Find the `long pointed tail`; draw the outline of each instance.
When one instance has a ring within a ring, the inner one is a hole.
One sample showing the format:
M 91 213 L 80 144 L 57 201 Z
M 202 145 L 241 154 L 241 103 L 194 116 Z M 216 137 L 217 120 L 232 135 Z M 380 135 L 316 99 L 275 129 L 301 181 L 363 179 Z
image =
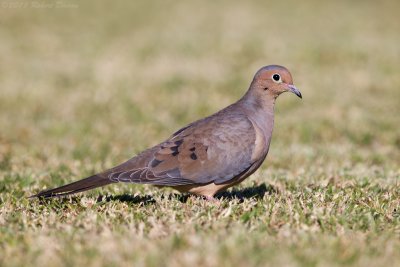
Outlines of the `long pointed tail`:
M 30 197 L 31 198 L 38 197 L 38 198 L 42 197 L 44 198 L 59 197 L 77 193 L 103 186 L 109 184 L 116 183 L 108 178 L 106 178 L 96 175 L 94 175 L 87 178 L 68 184 L 60 187 L 39 192 L 39 193 Z

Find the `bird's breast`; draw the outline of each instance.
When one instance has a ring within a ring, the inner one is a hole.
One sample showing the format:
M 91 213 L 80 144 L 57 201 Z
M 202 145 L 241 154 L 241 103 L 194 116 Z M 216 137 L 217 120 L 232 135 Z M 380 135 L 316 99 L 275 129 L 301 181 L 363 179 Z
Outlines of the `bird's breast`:
M 255 144 L 254 149 L 252 155 L 252 160 L 253 162 L 261 160 L 263 160 L 266 156 L 268 152 L 271 138 L 272 134 L 273 123 L 273 119 L 271 125 L 268 125 L 268 127 L 262 127 L 255 121 L 251 120 L 252 123 L 254 128 L 255 134 Z

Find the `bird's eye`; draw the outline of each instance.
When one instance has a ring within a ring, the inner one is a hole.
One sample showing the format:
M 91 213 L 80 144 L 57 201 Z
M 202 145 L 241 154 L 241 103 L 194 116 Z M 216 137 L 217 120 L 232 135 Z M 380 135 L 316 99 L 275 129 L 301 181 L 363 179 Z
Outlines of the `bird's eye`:
M 274 74 L 272 77 L 272 79 L 276 82 L 280 82 L 281 80 L 281 76 L 278 74 Z

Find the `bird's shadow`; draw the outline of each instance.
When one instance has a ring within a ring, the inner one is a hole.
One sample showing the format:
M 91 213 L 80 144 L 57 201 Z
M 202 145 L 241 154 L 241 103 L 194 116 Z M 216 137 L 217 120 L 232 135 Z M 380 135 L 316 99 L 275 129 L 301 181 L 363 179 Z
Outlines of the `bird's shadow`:
M 257 186 L 254 186 L 241 189 L 234 189 L 230 191 L 223 192 L 216 195 L 216 199 L 221 200 L 228 200 L 226 201 L 238 200 L 242 202 L 246 199 L 254 198 L 258 199 L 262 199 L 266 193 L 271 194 L 277 191 L 273 186 L 264 183 Z M 100 195 L 97 200 L 97 202 L 106 202 L 117 201 L 124 202 L 130 204 L 136 204 L 147 205 L 156 203 L 156 200 L 151 195 L 133 196 L 128 194 L 114 195 Z M 188 194 L 183 194 L 173 193 L 171 194 L 163 194 L 160 198 L 169 200 L 176 199 L 185 204 L 192 195 Z
M 262 184 L 241 189 L 232 189 L 231 191 L 227 191 L 219 193 L 216 196 L 217 199 L 225 199 L 229 200 L 238 199 L 243 201 L 245 199 L 255 198 L 258 199 L 262 199 L 266 193 L 268 194 L 272 194 L 277 192 L 277 190 L 271 185 L 267 185 L 263 182 Z

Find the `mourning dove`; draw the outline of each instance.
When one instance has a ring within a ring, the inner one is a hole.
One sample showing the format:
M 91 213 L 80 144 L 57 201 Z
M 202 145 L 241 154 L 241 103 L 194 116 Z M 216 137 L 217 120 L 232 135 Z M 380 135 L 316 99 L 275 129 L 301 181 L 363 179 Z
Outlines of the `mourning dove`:
M 144 151 L 123 163 L 110 169 L 81 180 L 53 189 L 43 191 L 31 197 L 55 197 L 73 194 L 113 183 L 124 182 L 143 184 L 149 184 L 161 187 L 167 186 L 176 189 L 181 192 L 187 192 L 212 199 L 215 194 L 241 182 L 257 170 L 266 158 L 270 145 L 274 122 L 274 107 L 276 99 L 281 93 L 289 91 L 302 98 L 300 91 L 294 86 L 291 74 L 284 66 L 271 65 L 260 68 L 255 75 L 248 90 L 243 97 L 233 104 L 212 115 L 189 124 L 171 135 L 168 139 L 157 145 Z

